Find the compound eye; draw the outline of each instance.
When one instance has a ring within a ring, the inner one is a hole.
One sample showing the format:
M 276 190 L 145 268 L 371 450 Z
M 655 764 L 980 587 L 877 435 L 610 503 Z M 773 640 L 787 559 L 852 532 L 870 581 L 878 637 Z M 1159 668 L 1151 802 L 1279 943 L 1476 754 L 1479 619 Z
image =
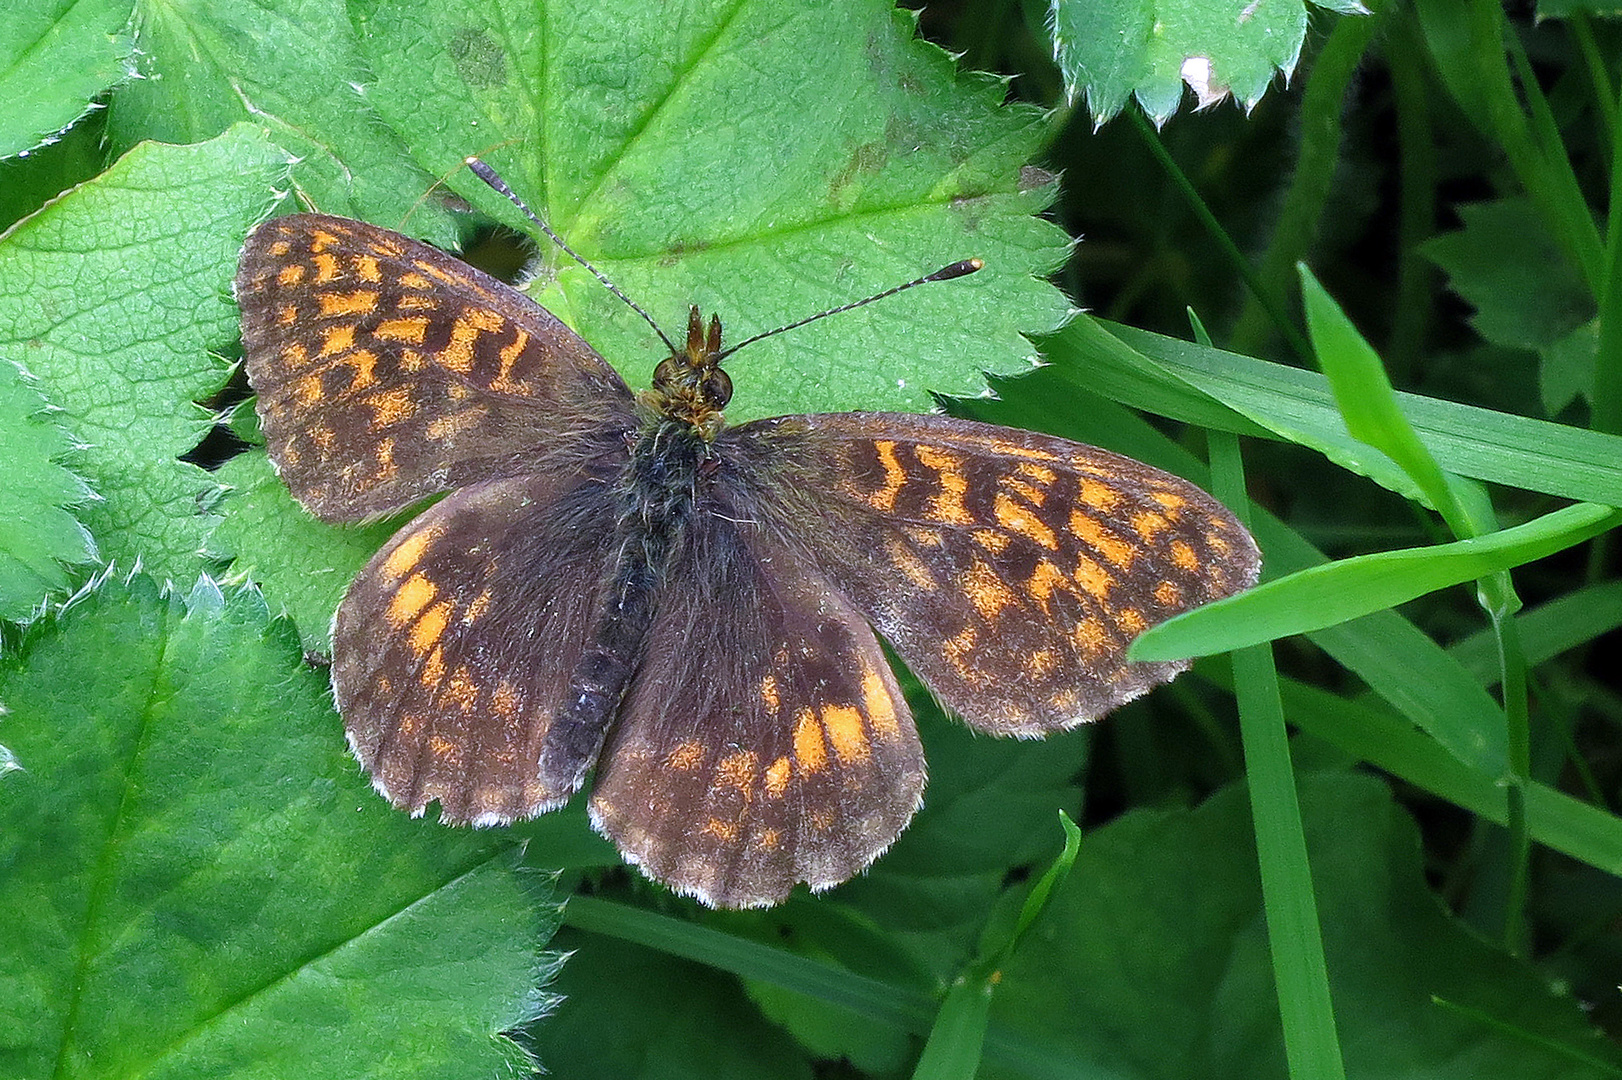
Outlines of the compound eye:
M 669 388 L 679 377 L 681 362 L 676 356 L 670 356 L 661 361 L 655 368 L 652 378 L 652 385 L 661 388 Z
M 716 368 L 708 377 L 704 386 L 704 391 L 707 398 L 716 408 L 722 408 L 729 402 L 733 392 L 732 380 L 721 368 Z

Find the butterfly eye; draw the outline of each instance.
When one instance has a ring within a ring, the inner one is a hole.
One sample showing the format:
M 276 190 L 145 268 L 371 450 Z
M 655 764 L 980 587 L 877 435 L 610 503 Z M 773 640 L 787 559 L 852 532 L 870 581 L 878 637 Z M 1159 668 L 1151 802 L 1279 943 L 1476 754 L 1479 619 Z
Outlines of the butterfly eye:
M 707 378 L 704 387 L 705 398 L 716 408 L 722 408 L 729 402 L 733 392 L 732 381 L 725 371 L 716 367 Z
M 656 389 L 669 390 L 679 381 L 682 367 L 682 358 L 676 355 L 671 355 L 660 362 L 655 368 L 652 378 L 652 384 Z

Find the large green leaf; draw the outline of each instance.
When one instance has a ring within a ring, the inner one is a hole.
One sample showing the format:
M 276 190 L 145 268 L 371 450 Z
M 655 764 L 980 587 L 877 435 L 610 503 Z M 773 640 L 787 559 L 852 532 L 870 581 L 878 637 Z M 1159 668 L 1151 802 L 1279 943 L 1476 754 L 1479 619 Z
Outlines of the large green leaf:
M 1044 137 L 1044 114 L 1028 106 L 1004 105 L 1005 86 L 993 77 L 959 74 L 944 51 L 913 39 L 913 17 L 880 0 L 785 7 L 771 0 L 706 0 L 672 8 L 555 0 L 544 5 L 360 0 L 357 22 L 376 77 L 367 99 L 402 135 L 419 162 L 469 199 L 519 227 L 534 229 L 458 164 L 477 151 L 578 250 L 643 305 L 672 336 L 684 326 L 689 303 L 720 315 L 732 341 L 881 290 L 960 259 L 980 256 L 988 268 L 971 278 L 935 285 L 751 348 L 728 364 L 736 388 L 730 418 L 857 408 L 929 409 L 932 392 L 981 393 L 985 374 L 1028 370 L 1035 353 L 1024 335 L 1056 328 L 1068 311 L 1063 297 L 1043 280 L 1068 251 L 1064 233 L 1032 216 L 1052 195 L 1048 185 L 1026 190 L 1021 171 Z M 663 348 L 638 317 L 558 252 L 546 247 L 536 297 L 578 329 L 636 385 L 645 383 Z
M 1005 105 L 999 81 L 958 74 L 940 49 L 913 39 L 912 18 L 877 0 L 808 8 L 785 20 L 776 4 L 697 3 L 679 16 L 649 7 L 610 11 L 583 0 L 557 0 L 546 7 L 361 3 L 357 20 L 372 68 L 366 98 L 391 123 L 424 171 L 448 172 L 450 186 L 510 221 L 518 216 L 459 164 L 470 151 L 482 151 L 576 245 L 675 334 L 690 302 L 722 314 L 732 340 L 883 289 L 962 257 L 981 256 L 988 268 L 970 278 L 926 287 L 748 348 L 728 365 L 736 390 L 729 418 L 855 408 L 928 409 L 936 392 L 983 393 L 986 373 L 1028 371 L 1035 351 L 1024 335 L 1051 330 L 1068 315 L 1065 299 L 1043 278 L 1068 250 L 1063 233 L 1035 217 L 1051 190 L 1021 188 L 1021 169 L 1044 133 L 1042 113 Z M 380 534 L 323 527 L 275 492 L 268 467 L 251 459 L 229 464 L 220 477 L 235 488 L 216 545 L 265 585 L 269 600 L 293 613 L 308 644 L 323 649 L 332 606 Z M 549 245 L 535 293 L 615 362 L 633 385 L 645 383 L 663 349 L 645 322 Z M 818 110 L 831 81 L 840 82 L 843 105 L 831 114 Z
M 140 31 L 140 78 L 121 91 L 111 104 L 107 135 L 115 149 L 123 152 L 145 138 L 181 143 L 208 140 L 245 119 L 262 125 L 295 159 L 291 175 L 297 190 L 330 212 L 399 227 L 409 217 L 413 234 L 446 246 L 455 240 L 454 224 L 443 203 L 421 198 L 433 181 L 413 164 L 400 143 L 368 106 L 362 84 L 368 76 L 344 5 L 330 0 L 277 0 L 267 3 L 226 0 L 210 3 L 145 5 Z
M 0 358 L 23 365 L 65 426 L 85 445 L 76 456 L 77 469 L 99 498 L 79 512 L 105 558 L 177 581 L 193 581 L 202 565 L 198 556 L 213 520 L 206 512 L 219 487 L 203 469 L 178 459 L 198 444 L 213 422 L 199 404 L 220 390 L 230 374 L 228 365 L 210 351 L 226 347 L 237 335 L 237 314 L 226 289 L 244 230 L 271 202 L 273 186 L 285 174 L 286 154 L 246 126 L 194 147 L 143 144 L 93 181 L 70 192 L 0 236 Z
M 103 580 L 60 613 L 31 627 L 18 650 L 0 660 L 0 700 L 7 711 L 0 731 L 20 767 L 0 782 L 0 957 L 0 1073 L 11 1079 L 85 1077 L 491 1076 L 497 1068 L 523 1069 L 527 1055 L 500 1034 L 536 1016 L 548 962 L 537 952 L 557 922 L 540 878 L 511 870 L 516 848 L 503 835 L 449 830 L 397 814 L 372 793 L 349 761 L 321 672 L 305 667 L 289 625 L 270 621 L 256 592 L 221 593 L 205 579 L 185 600 L 140 576 L 127 584 Z

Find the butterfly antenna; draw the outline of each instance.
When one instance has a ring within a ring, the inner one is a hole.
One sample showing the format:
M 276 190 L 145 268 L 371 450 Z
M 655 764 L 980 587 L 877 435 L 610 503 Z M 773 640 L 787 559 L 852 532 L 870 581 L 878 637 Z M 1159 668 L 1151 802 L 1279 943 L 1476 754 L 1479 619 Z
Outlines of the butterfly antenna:
M 586 269 L 609 291 L 643 318 L 673 354 L 682 352 L 660 328 L 647 312 L 625 294 L 607 277 L 585 258 L 579 254 L 519 197 L 491 167 L 475 156 L 465 158 L 465 165 L 487 185 L 506 198 L 531 220 L 555 244 L 565 253 Z
M 787 325 L 755 335 L 731 346 L 716 356 L 718 362 L 754 342 L 804 326 L 812 322 L 870 304 L 923 284 L 954 279 L 973 273 L 983 268 L 983 260 L 976 258 L 957 262 L 924 276 L 860 300 L 823 311 Z

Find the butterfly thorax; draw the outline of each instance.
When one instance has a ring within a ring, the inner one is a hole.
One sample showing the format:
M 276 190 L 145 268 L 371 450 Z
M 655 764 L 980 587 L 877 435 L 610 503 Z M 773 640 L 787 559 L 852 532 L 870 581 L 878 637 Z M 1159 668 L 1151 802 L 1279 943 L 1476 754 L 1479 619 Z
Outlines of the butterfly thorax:
M 684 350 L 674 352 L 656 367 L 650 389 L 639 396 L 642 404 L 658 417 L 691 425 L 706 443 L 712 441 L 725 424 L 721 412 L 732 395 L 731 380 L 719 365 L 721 354 L 721 326 L 718 317 L 712 317 L 707 332 L 697 306 L 691 308 L 686 346 Z

